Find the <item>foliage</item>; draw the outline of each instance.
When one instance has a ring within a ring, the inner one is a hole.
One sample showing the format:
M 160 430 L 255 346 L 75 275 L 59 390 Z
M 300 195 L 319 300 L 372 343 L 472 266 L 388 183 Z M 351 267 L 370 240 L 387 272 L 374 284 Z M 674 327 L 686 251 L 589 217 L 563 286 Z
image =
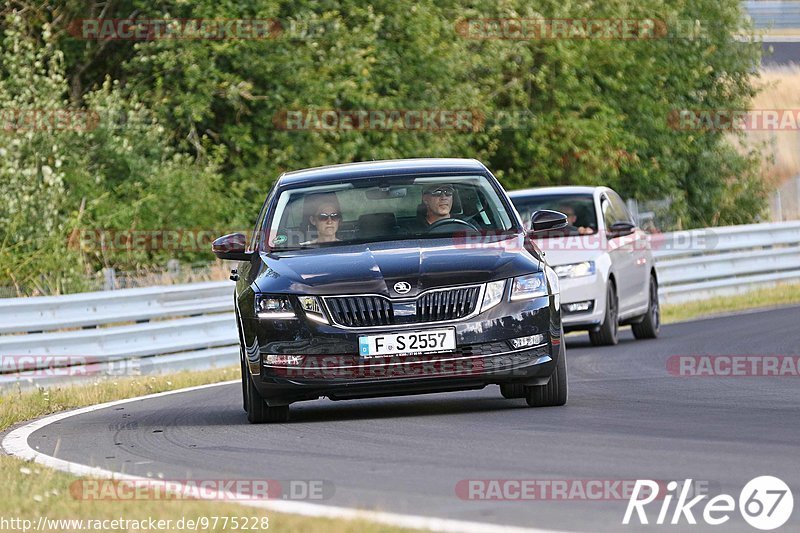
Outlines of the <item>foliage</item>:
M 25 31 L 24 21 L 18 16 L 8 18 L 2 48 L 4 75 L 0 81 L 0 108 L 5 112 L 6 127 L 0 139 L 0 180 L 5 200 L 0 208 L 0 269 L 4 285 L 13 284 L 19 293 L 46 294 L 85 289 L 88 275 L 103 265 L 130 268 L 167 262 L 172 250 L 149 250 L 145 248 L 103 249 L 90 239 L 87 247 L 80 247 L 70 236 L 85 229 L 124 230 L 207 227 L 225 220 L 225 194 L 213 159 L 198 162 L 171 146 L 169 133 L 134 95 L 123 94 L 118 82 L 106 80 L 101 87 L 86 94 L 81 109 L 70 106 L 66 96 L 68 92 L 62 53 L 52 45 L 50 28 L 45 26 L 40 36 L 46 44 L 40 47 Z M 66 121 L 51 120 L 55 116 L 68 116 Z M 198 253 L 185 253 L 189 260 Z
M 70 270 L 64 265 L 54 261 L 46 249 L 58 244 L 56 236 L 65 227 L 61 215 L 65 191 L 63 162 L 68 156 L 64 138 L 47 120 L 49 113 L 66 107 L 64 87 L 63 56 L 51 43 L 41 47 L 25 36 L 24 22 L 20 16 L 13 16 L 8 19 L 1 46 L 4 75 L 0 80 L 0 108 L 3 118 L 3 130 L 0 134 L 0 190 L 3 200 L 0 204 L 0 276 L 18 287 L 25 281 L 26 272 L 38 273 L 40 268 L 62 270 Z M 50 35 L 50 26 L 44 26 L 41 32 L 46 40 Z M 35 276 L 31 282 L 41 285 L 43 281 Z

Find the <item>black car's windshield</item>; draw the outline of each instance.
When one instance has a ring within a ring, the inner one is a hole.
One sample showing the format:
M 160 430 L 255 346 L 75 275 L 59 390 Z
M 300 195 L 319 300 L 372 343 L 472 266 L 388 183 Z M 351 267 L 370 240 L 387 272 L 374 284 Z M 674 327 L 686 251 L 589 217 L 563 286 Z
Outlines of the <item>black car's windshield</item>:
M 487 178 L 483 176 L 403 176 L 356 180 L 351 182 L 319 185 L 286 190 L 280 195 L 268 233 L 269 247 L 276 250 L 345 244 L 360 242 L 435 237 L 474 232 L 505 232 L 513 229 L 512 217 Z
M 586 194 L 544 194 L 512 198 L 512 202 L 528 228 L 532 215 L 535 211 L 544 209 L 558 211 L 567 214 L 568 226 L 561 230 L 554 230 L 543 235 L 544 237 L 567 234 L 592 234 L 597 232 L 598 227 L 595 207 L 592 195 Z

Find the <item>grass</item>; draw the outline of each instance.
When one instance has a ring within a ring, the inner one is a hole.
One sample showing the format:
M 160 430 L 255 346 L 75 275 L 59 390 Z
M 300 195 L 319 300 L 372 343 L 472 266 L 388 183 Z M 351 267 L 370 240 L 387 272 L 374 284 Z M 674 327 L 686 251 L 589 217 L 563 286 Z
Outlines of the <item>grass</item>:
M 117 400 L 199 385 L 226 381 L 239 378 L 239 366 L 232 366 L 224 368 L 199 371 L 186 371 L 165 375 L 128 377 L 117 379 L 101 379 L 87 385 L 74 385 L 41 389 L 26 389 L 0 394 L 0 433 L 15 424 L 65 410 Z
M 775 287 L 756 290 L 740 295 L 724 297 L 717 297 L 706 300 L 676 304 L 662 304 L 662 323 L 685 321 L 701 317 L 759 308 L 766 308 L 785 305 L 800 304 L 800 284 L 782 284 Z
M 200 527 L 199 530 L 220 531 L 235 531 L 231 524 L 224 528 L 223 517 L 238 517 L 242 525 L 247 516 L 249 526 L 260 523 L 261 517 L 267 517 L 270 531 L 354 533 L 359 532 L 399 532 L 408 530 L 368 522 L 314 518 L 269 512 L 225 502 L 190 500 L 87 501 L 73 498 L 69 486 L 76 480 L 74 476 L 12 457 L 0 454 L 0 530 L 13 529 L 13 523 L 3 523 L 2 519 L 30 520 L 35 528 L 40 516 L 52 519 L 112 520 L 121 518 L 129 520 L 173 520 L 171 530 L 176 530 L 178 519 L 197 520 L 203 517 L 220 517 L 217 527 Z M 100 381 L 90 384 L 35 390 L 20 390 L 0 395 L 0 432 L 7 430 L 17 423 L 68 409 L 197 385 L 219 382 L 239 378 L 238 366 L 197 372 L 182 372 L 164 376 L 135 377 Z M 52 524 L 47 530 L 78 530 L 78 527 Z M 107 531 L 134 531 L 129 527 L 107 527 Z M 258 531 L 262 528 L 249 529 Z
M 323 531 L 337 533 L 345 533 L 391 531 L 408 531 L 367 522 L 314 518 L 274 513 L 228 503 L 193 500 L 178 500 L 88 501 L 75 499 L 71 496 L 70 486 L 77 478 L 64 473 L 6 456 L 0 456 L 0 478 L 4 481 L 0 487 L 0 530 L 16 529 L 2 523 L 2 519 L 30 520 L 34 528 L 41 515 L 51 520 L 81 519 L 86 520 L 107 520 L 122 519 L 143 521 L 150 520 L 172 520 L 173 526 L 162 531 L 179 531 L 175 523 L 179 520 L 198 520 L 204 517 L 219 517 L 217 527 L 199 527 L 199 531 L 238 531 L 229 524 L 226 530 L 223 526 L 224 517 L 237 517 L 241 524 L 247 523 L 251 531 L 263 531 L 261 527 L 252 528 L 255 523 L 261 525 L 262 516 L 267 518 L 269 531 L 290 532 L 310 532 Z M 45 531 L 80 530 L 77 526 L 51 524 Z M 130 527 L 105 527 L 102 531 L 137 531 Z

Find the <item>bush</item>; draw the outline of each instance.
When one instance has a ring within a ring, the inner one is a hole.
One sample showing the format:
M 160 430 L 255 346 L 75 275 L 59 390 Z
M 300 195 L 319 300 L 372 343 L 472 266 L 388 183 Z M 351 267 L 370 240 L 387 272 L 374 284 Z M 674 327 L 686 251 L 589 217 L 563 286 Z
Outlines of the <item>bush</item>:
M 33 128 L 10 122 L 0 140 L 0 175 L 5 201 L 0 204 L 0 286 L 13 285 L 19 294 L 55 294 L 85 289 L 93 273 L 101 267 L 114 267 L 124 270 L 164 263 L 169 257 L 210 260 L 210 252 L 151 250 L 134 247 L 123 250 L 83 249 L 68 238 L 80 230 L 138 230 L 213 227 L 225 220 L 226 195 L 215 163 L 209 159 L 195 160 L 172 147 L 170 133 L 136 97 L 124 93 L 118 83 L 107 79 L 101 87 L 86 94 L 81 116 L 90 118 L 82 128 L 66 128 L 44 121 Z M 1 51 L 5 73 L 0 82 L 0 104 L 5 112 L 27 117 L 45 110 L 78 112 L 66 99 L 68 89 L 61 52 L 53 44 L 53 34 L 46 24 L 38 35 L 45 46 L 39 46 L 20 16 L 8 18 Z

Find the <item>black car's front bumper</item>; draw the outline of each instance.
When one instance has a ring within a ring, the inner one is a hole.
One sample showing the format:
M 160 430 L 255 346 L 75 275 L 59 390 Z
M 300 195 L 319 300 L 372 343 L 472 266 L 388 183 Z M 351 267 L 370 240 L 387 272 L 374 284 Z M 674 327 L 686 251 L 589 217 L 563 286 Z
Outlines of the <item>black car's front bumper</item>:
M 281 320 L 244 319 L 241 324 L 245 355 L 254 384 L 269 405 L 279 405 L 326 396 L 334 400 L 474 389 L 482 388 L 489 384 L 519 383 L 529 385 L 545 385 L 553 372 L 558 358 L 563 356 L 562 326 L 555 296 L 512 302 L 505 302 L 468 320 L 444 324 L 430 324 L 418 327 L 383 328 L 387 333 L 401 330 L 418 331 L 455 326 L 457 348 L 456 352 L 380 358 L 364 358 L 359 355 L 359 335 L 376 334 L 374 329 L 345 329 L 301 319 Z M 266 363 L 266 355 L 301 355 L 294 365 Z M 541 335 L 541 340 L 536 345 L 515 348 L 511 340 Z

